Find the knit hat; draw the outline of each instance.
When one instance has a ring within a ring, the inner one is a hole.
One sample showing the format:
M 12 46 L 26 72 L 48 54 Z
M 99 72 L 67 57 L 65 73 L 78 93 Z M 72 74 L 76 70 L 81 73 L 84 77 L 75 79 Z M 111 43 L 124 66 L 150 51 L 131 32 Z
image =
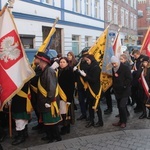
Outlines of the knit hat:
M 114 56 L 112 56 L 111 59 L 111 63 L 120 63 L 120 61 L 118 57 Z
M 41 60 L 43 60 L 43 61 L 48 63 L 48 64 L 52 63 L 50 61 L 50 57 L 45 54 L 46 53 L 41 53 L 40 57 L 39 55 L 37 56 L 35 56 Z
M 43 54 L 43 52 L 37 52 L 37 54 L 33 56 L 36 58 L 41 57 Z

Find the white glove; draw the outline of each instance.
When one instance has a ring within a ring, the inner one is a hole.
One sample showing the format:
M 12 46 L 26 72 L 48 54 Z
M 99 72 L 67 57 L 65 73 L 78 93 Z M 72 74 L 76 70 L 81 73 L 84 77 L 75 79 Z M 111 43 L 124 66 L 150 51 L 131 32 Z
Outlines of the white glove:
M 51 106 L 50 104 L 46 103 L 45 102 L 45 107 L 48 108 L 52 107 Z
M 59 66 L 59 64 L 55 61 L 51 66 L 52 69 L 57 69 Z
M 78 68 L 75 66 L 74 65 L 73 71 L 76 71 Z
M 86 74 L 83 70 L 79 70 L 80 74 L 85 77 L 86 75 Z

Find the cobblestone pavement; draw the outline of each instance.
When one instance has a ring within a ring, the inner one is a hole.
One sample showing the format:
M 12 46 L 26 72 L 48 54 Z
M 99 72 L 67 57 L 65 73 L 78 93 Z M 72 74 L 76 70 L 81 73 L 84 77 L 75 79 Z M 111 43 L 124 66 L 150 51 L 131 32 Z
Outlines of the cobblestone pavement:
M 130 110 L 130 115 L 128 119 L 127 127 L 123 129 L 119 128 L 121 127 L 116 127 L 112 126 L 112 123 L 117 122 L 118 120 L 119 119 L 114 116 L 118 114 L 118 110 L 116 107 L 116 103 L 114 99 L 113 102 L 113 110 L 112 114 L 108 115 L 103 115 L 104 125 L 105 126 L 96 128 L 92 127 L 88 128 L 85 128 L 86 122 L 85 120 L 81 121 L 76 121 L 74 125 L 71 126 L 71 133 L 62 136 L 62 141 L 48 144 L 40 140 L 42 136 L 43 138 L 44 134 L 39 134 L 35 131 L 31 130 L 31 129 L 35 124 L 36 126 L 36 119 L 34 115 L 32 120 L 30 124 L 29 125 L 29 138 L 23 143 L 17 146 L 12 146 L 11 144 L 12 140 L 8 135 L 2 145 L 4 148 L 4 150 L 38 150 L 67 150 L 65 149 L 72 150 L 150 150 L 150 120 L 145 118 L 146 119 L 138 119 L 138 117 L 142 114 L 140 113 L 134 113 L 133 108 L 136 106 L 128 106 L 129 112 Z M 106 107 L 105 101 L 102 101 L 101 104 L 102 112 Z M 76 118 L 80 116 L 80 111 L 79 109 L 75 112 Z M 97 118 L 94 119 L 97 120 Z

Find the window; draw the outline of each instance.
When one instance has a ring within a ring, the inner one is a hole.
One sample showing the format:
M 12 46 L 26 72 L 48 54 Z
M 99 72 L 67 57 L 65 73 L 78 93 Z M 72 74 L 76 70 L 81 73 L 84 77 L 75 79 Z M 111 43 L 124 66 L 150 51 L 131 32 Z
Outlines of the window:
M 124 1 L 128 4 L 128 0 Z
M 90 15 L 90 0 L 85 0 L 85 13 L 86 15 Z
M 107 7 L 107 11 L 108 17 L 107 15 L 108 19 L 107 17 L 109 23 L 112 19 L 112 7 L 113 6 L 109 5 Z
M 42 0 L 43 3 L 51 4 L 52 6 L 52 0 Z
M 133 3 L 134 7 L 133 5 L 134 9 L 137 9 L 137 0 L 134 0 L 134 5 Z
M 129 25 L 129 16 L 128 11 L 126 11 L 125 16 L 125 27 L 128 27 Z
M 81 8 L 80 1 L 81 0 L 74 0 L 74 11 L 79 13 L 81 9 L 79 8 Z
M 92 42 L 92 37 L 89 36 L 85 36 L 85 47 L 87 47 L 91 46 Z
M 114 5 L 114 24 L 118 24 L 118 6 L 116 5 Z
M 124 26 L 124 17 L 125 19 L 124 14 L 124 9 L 121 9 L 121 25 Z
M 133 29 L 133 14 L 131 14 L 130 17 L 130 28 Z
M 133 0 L 130 0 L 130 6 L 133 7 Z
M 99 18 L 99 1 L 97 0 L 95 0 L 95 7 L 94 5 L 95 9 L 94 14 L 95 12 L 94 16 L 95 18 Z
M 134 16 L 133 25 L 133 29 L 136 30 L 137 28 L 137 19 L 135 15 Z
M 78 55 L 79 54 L 80 44 L 80 36 L 76 35 L 72 35 L 72 50 L 75 55 Z

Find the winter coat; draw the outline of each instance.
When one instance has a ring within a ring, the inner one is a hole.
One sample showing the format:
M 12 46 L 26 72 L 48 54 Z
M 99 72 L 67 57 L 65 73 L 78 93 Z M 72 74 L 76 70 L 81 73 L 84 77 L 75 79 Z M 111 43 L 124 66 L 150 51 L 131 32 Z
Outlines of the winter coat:
M 59 85 L 65 94 L 67 98 L 67 102 L 72 102 L 73 98 L 74 91 L 75 85 L 75 79 L 73 71 L 73 69 L 67 66 L 67 67 L 62 69 L 60 68 L 59 67 L 58 74 L 58 81 Z M 60 97 L 61 100 L 64 100 L 62 99 L 64 98 Z
M 38 111 L 42 113 L 45 112 L 49 112 L 50 110 L 50 108 L 46 108 L 45 105 L 45 103 L 51 104 L 51 103 L 55 98 L 55 93 L 57 84 L 57 80 L 55 71 L 51 68 L 48 66 L 47 66 L 42 73 L 40 77 L 40 81 L 41 85 L 47 92 L 47 97 L 44 97 L 42 93 L 41 93 L 38 88 L 37 99 L 37 103 Z
M 113 87 L 114 93 L 116 97 L 116 98 L 120 98 L 127 97 L 131 95 L 131 83 L 132 77 L 131 72 L 128 66 L 124 65 L 125 64 L 120 63 L 119 70 L 118 68 L 117 72 L 114 72 L 114 69 L 112 69 L 113 77 Z
M 98 61 L 92 61 L 92 62 L 89 66 L 88 70 L 87 70 L 85 79 L 88 83 L 92 90 L 95 94 L 96 95 L 99 93 L 100 89 L 100 76 L 101 70 L 97 62 Z M 95 99 L 92 95 L 88 87 L 87 92 L 87 96 L 89 99 L 93 99 L 93 98 Z

